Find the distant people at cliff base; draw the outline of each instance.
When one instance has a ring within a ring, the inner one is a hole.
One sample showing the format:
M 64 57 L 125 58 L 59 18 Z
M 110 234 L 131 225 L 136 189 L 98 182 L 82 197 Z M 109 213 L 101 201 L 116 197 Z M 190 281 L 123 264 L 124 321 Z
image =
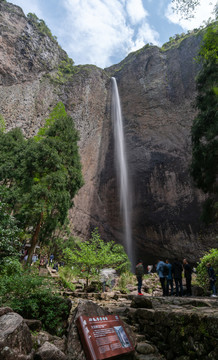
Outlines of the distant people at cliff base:
M 185 296 L 192 296 L 192 292 L 191 283 L 193 270 L 187 259 L 183 259 L 183 262 L 180 262 L 176 257 L 172 263 L 166 258 L 165 262 L 159 258 L 156 267 L 156 271 L 159 277 L 160 282 L 162 290 L 162 296 L 173 296 L 175 292 L 175 296 L 184 296 L 183 282 L 182 280 L 184 271 L 184 277 L 186 281 L 186 289 Z

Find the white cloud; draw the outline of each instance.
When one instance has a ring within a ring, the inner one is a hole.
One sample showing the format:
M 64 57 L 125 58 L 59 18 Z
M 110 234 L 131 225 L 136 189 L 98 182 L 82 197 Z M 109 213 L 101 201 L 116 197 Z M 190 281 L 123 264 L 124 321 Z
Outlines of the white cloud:
M 122 4 L 116 0 L 106 0 L 102 1 L 98 0 L 64 0 L 64 4 L 68 11 L 68 18 L 65 26 L 70 34 L 67 40 L 68 44 L 67 46 L 73 56 L 76 63 L 91 63 L 103 67 L 109 64 L 109 59 L 118 46 L 123 52 L 132 35 L 132 31 L 130 27 L 126 25 Z
M 203 22 L 208 20 L 210 17 L 214 18 L 213 10 L 217 2 L 217 0 L 200 0 L 200 5 L 196 7 L 196 10 L 193 18 L 187 20 L 182 18 L 181 14 L 177 14 L 172 11 L 171 3 L 169 4 L 166 12 L 165 15 L 169 21 L 175 24 L 179 24 L 184 30 L 192 30 L 192 29 L 200 27 L 203 23 Z
M 130 50 L 131 51 L 135 51 L 141 48 L 146 44 L 148 43 L 152 43 L 155 45 L 160 45 L 159 42 L 159 33 L 152 29 L 150 27 L 147 23 L 145 23 L 139 28 L 136 39 L 133 44 Z
M 67 8 L 68 14 L 68 18 L 65 24 L 70 34 L 67 40 L 68 44 L 67 47 L 76 63 L 88 63 L 95 64 L 101 67 L 110 66 L 112 61 L 111 57 L 117 53 L 123 54 L 123 57 L 127 55 L 130 50 L 138 48 L 146 43 L 154 40 L 155 34 L 152 38 L 151 33 L 152 31 L 147 23 L 143 24 L 142 20 L 148 15 L 143 6 L 141 0 L 134 0 L 135 10 L 133 7 L 133 0 L 124 1 L 122 0 L 64 0 L 63 5 Z M 132 25 L 127 23 L 128 15 L 133 23 L 140 23 L 144 26 L 137 31 Z
M 145 18 L 148 14 L 146 10 L 144 9 L 143 5 L 142 0 L 128 0 L 126 6 L 127 12 L 130 18 L 130 20 L 133 25 L 136 24 Z

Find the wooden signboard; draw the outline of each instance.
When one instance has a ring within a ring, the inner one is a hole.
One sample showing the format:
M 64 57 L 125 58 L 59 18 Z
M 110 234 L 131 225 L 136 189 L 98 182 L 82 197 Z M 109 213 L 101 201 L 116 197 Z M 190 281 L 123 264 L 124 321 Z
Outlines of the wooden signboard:
M 105 316 L 80 316 L 77 320 L 77 325 L 87 360 L 101 360 L 106 359 L 111 360 L 125 354 L 129 354 L 133 352 L 134 348 L 127 334 L 123 323 L 120 319 L 118 315 L 109 315 Z

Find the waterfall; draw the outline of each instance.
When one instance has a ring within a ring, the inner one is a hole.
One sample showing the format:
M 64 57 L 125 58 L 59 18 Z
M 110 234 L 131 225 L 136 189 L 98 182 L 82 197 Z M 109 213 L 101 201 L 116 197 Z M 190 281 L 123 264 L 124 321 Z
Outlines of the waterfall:
M 120 210 L 123 218 L 124 236 L 124 246 L 132 265 L 133 263 L 132 235 L 131 213 L 132 207 L 131 192 L 129 184 L 128 173 L 127 161 L 126 157 L 125 142 L 124 135 L 122 114 L 120 101 L 118 89 L 116 79 L 112 76 L 112 118 L 114 131 L 115 151 L 116 170 L 119 186 L 120 206 Z

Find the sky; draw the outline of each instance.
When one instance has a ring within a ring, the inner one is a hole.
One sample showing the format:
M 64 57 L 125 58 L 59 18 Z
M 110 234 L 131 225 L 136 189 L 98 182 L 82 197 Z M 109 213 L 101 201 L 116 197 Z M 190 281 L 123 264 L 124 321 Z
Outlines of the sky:
M 173 12 L 171 6 L 171 0 L 30 0 L 7 0 L 10 2 L 21 7 L 26 15 L 30 12 L 36 14 L 39 19 L 43 19 L 53 34 L 57 39 L 60 45 L 74 61 L 76 65 L 81 64 L 92 64 L 104 68 L 120 62 L 131 52 L 139 49 L 148 43 L 161 46 L 171 37 L 176 34 L 180 34 L 199 27 L 210 17 L 214 17 L 212 12 L 217 0 L 200 0 L 200 3 L 192 19 L 187 20 L 181 19 L 181 17 Z

